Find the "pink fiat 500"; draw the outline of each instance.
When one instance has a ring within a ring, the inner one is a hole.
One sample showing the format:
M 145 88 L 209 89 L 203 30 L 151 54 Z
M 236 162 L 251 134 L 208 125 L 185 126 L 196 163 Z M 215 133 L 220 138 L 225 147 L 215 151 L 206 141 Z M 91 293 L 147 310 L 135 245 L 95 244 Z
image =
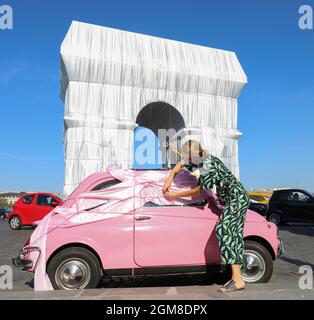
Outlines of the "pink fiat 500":
M 104 276 L 168 274 L 199 272 L 207 272 L 211 270 L 210 266 L 217 266 L 221 262 L 215 228 L 221 209 L 214 194 L 182 204 L 153 201 L 167 175 L 167 171 L 146 175 L 140 172 L 138 182 L 131 197 L 128 191 L 127 183 L 117 175 L 113 175 L 107 172 L 93 174 L 85 179 L 63 204 L 52 212 L 40 223 L 30 239 L 21 250 L 18 257 L 13 258 L 14 265 L 35 273 L 35 290 L 40 287 L 44 277 L 40 277 L 40 272 L 44 272 L 52 289 L 96 288 Z M 283 253 L 282 243 L 278 236 L 277 227 L 255 212 L 247 210 L 244 232 L 245 244 L 245 265 L 243 276 L 246 282 L 256 283 L 269 281 L 273 271 L 273 261 Z M 110 203 L 120 203 L 119 209 L 100 210 L 104 203 Z M 131 199 L 135 209 L 127 209 Z M 137 201 L 141 193 L 141 202 Z M 34 235 L 37 231 L 37 240 Z M 80 204 L 83 199 L 84 205 Z

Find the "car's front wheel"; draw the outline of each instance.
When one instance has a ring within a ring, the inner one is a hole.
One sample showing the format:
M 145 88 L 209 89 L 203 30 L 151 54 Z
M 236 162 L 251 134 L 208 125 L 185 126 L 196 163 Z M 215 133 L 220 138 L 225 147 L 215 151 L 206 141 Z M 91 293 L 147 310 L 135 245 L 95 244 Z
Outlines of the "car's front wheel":
M 268 221 L 269 221 L 275 224 L 275 225 L 279 225 L 283 224 L 283 219 L 281 215 L 279 213 L 275 212 L 271 212 L 268 216 Z
M 257 242 L 253 241 L 245 241 L 244 260 L 244 266 L 242 272 L 242 276 L 245 282 L 252 283 L 263 283 L 268 282 L 272 275 L 273 271 L 273 260 L 268 250 L 261 244 Z
M 97 288 L 102 276 L 102 272 L 99 261 L 91 251 L 85 248 L 77 247 L 70 247 L 58 252 L 49 263 L 47 268 L 47 272 L 51 281 L 53 288 L 57 290 L 62 289 L 67 290 L 91 288 Z
M 6 218 L 5 214 L 1 213 L 0 215 L 0 219 L 3 220 Z
M 11 217 L 9 223 L 11 229 L 14 230 L 18 230 L 20 229 L 22 225 L 20 217 L 16 215 L 15 215 Z

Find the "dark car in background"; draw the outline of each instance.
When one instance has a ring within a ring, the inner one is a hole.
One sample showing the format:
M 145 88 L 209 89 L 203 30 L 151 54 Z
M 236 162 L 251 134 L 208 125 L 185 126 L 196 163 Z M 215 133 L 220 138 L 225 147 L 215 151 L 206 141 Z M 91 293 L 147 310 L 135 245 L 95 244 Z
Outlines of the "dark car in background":
M 0 219 L 3 220 L 7 218 L 11 211 L 11 209 L 7 208 L 0 208 Z
M 267 213 L 267 219 L 277 225 L 284 224 L 288 222 L 314 223 L 314 197 L 311 193 L 301 189 L 284 189 L 274 191 L 272 196 L 269 202 L 269 207 Z

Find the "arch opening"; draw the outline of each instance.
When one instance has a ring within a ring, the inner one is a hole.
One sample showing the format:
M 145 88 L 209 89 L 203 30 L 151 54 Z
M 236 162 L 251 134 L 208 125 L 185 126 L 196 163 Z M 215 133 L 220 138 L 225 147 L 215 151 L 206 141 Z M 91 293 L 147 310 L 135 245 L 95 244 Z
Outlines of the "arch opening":
M 137 127 L 134 133 L 134 154 L 133 169 L 155 169 L 170 168 L 177 162 L 178 157 L 169 147 L 169 143 L 176 134 L 181 130 L 185 128 L 185 122 L 183 117 L 177 109 L 169 104 L 164 102 L 154 102 L 147 105 L 140 110 L 136 119 Z

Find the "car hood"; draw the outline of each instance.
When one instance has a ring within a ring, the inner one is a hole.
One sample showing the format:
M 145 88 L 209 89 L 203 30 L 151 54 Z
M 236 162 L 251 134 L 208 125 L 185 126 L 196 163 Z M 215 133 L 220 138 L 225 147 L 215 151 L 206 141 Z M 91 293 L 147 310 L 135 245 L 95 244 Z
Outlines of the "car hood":
M 262 216 L 256 212 L 249 209 L 248 208 L 246 215 L 246 221 L 249 222 L 267 222 L 267 220 Z

